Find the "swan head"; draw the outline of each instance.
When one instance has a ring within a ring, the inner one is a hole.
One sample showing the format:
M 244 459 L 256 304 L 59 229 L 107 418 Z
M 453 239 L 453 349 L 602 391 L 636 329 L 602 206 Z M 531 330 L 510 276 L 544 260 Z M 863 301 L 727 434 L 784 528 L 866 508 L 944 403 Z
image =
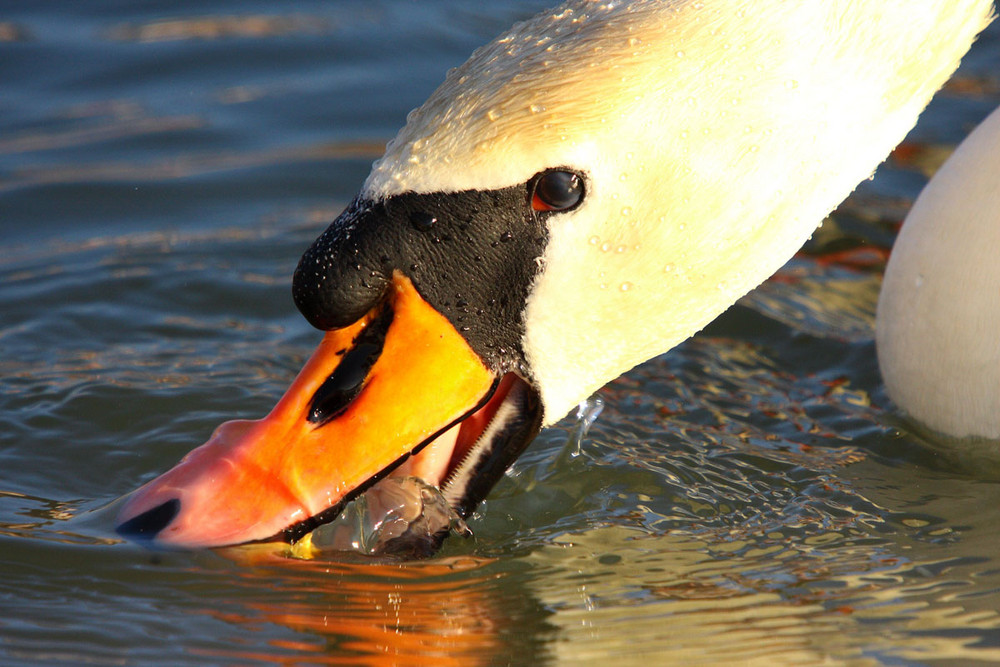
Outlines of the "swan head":
M 210 442 L 131 498 L 121 512 L 122 532 L 191 547 L 301 535 L 384 475 L 410 473 L 439 486 L 460 514 L 468 514 L 541 427 L 555 421 L 609 380 L 686 339 L 781 266 L 821 221 L 903 136 L 985 23 L 989 2 L 966 0 L 964 9 L 943 1 L 915 12 L 909 3 L 764 3 L 750 11 L 726 3 L 573 0 L 514 27 L 455 68 L 388 146 L 352 204 L 306 252 L 295 273 L 293 292 L 300 311 L 328 337 L 269 418 L 221 428 Z

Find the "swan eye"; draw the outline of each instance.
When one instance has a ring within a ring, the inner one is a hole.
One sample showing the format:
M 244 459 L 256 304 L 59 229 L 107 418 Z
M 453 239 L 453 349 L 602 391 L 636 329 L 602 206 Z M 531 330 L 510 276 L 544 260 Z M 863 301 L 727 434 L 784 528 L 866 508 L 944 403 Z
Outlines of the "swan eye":
M 575 207 L 582 201 L 584 194 L 583 180 L 577 173 L 561 170 L 545 171 L 535 177 L 532 191 L 531 202 L 533 210 L 541 212 L 553 212 L 566 211 Z

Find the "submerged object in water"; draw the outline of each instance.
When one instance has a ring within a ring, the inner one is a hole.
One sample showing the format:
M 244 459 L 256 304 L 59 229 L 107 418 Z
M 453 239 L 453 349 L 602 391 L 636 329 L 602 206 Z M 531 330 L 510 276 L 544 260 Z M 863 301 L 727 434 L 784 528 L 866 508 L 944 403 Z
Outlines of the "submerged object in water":
M 416 558 L 430 556 L 438 550 L 442 541 L 452 532 L 471 537 L 471 531 L 461 516 L 450 505 L 441 491 L 416 477 L 392 477 L 381 481 L 348 505 L 334 521 L 319 526 L 295 544 L 293 554 L 310 557 L 327 552 L 353 552 L 375 557 Z

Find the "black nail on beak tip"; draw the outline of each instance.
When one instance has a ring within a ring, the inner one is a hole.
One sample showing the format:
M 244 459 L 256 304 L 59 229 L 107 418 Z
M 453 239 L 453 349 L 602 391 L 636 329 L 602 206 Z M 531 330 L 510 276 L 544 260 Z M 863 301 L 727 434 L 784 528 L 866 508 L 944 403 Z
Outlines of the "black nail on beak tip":
M 152 540 L 176 517 L 180 510 L 180 500 L 175 498 L 167 501 L 118 525 L 115 531 L 120 535 L 134 539 Z

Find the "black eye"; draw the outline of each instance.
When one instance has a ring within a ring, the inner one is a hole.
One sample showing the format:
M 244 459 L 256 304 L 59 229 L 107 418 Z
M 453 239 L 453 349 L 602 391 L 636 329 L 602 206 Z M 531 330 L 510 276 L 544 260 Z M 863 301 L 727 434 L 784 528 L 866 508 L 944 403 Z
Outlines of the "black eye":
M 574 208 L 582 201 L 584 194 L 583 179 L 577 174 L 569 171 L 556 170 L 540 173 L 534 180 L 531 202 L 532 208 L 536 211 L 564 211 Z

